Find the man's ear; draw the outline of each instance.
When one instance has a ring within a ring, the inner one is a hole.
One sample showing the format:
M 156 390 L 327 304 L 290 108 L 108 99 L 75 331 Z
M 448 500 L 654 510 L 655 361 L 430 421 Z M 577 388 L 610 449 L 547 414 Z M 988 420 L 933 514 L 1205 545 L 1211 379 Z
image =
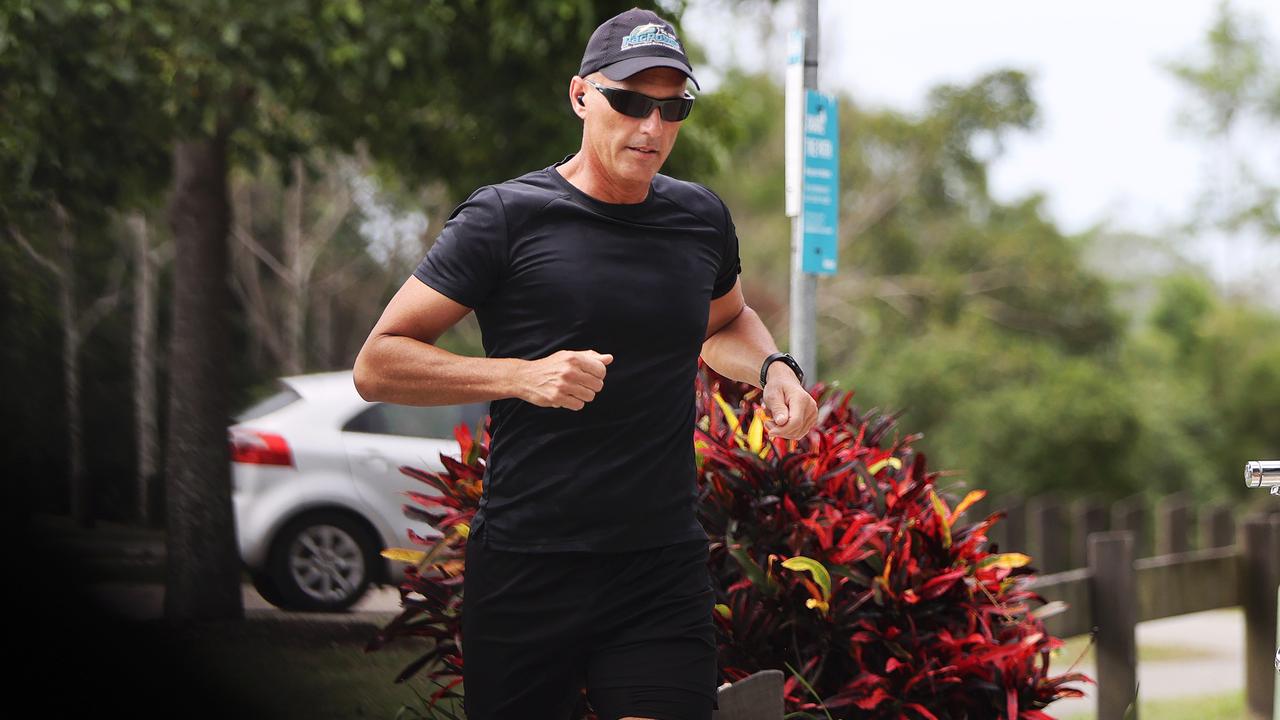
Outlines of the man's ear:
M 569 91 L 570 96 L 571 110 L 581 118 L 585 118 L 585 114 L 587 111 L 585 103 L 586 84 L 581 77 L 574 75 L 570 82 Z

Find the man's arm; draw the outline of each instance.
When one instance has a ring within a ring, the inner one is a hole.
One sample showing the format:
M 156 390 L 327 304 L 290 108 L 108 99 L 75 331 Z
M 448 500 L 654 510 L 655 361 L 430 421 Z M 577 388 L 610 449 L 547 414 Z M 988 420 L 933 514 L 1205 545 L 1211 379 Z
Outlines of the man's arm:
M 759 387 L 759 371 L 764 358 L 779 350 L 769 331 L 755 311 L 745 304 L 739 278 L 728 293 L 711 301 L 708 325 L 701 353 L 703 360 L 714 370 L 723 376 Z M 771 434 L 793 439 L 805 436 L 816 422 L 817 414 L 816 403 L 788 365 L 775 361 L 768 368 L 763 403 L 771 415 L 764 425 Z
M 472 310 L 411 276 L 388 304 L 357 357 L 353 375 L 357 392 L 366 400 L 408 405 L 448 405 L 515 397 L 535 405 L 579 411 L 603 388 L 605 374 L 614 356 L 590 350 L 562 350 L 536 360 L 460 356 L 434 346 L 435 340 Z
M 411 276 L 394 296 L 373 328 L 355 361 L 354 380 L 358 392 L 365 400 L 410 405 L 445 405 L 484 401 L 517 395 L 519 366 L 526 361 L 514 358 L 483 358 L 460 356 L 435 346 L 437 338 L 472 310 Z
M 779 351 L 769 331 L 755 311 L 746 305 L 739 278 L 728 293 L 711 301 L 708 325 L 700 356 L 710 367 L 723 376 L 759 387 L 759 366 L 769 354 Z M 794 373 L 785 364 L 775 363 L 768 370 L 771 380 L 776 370 L 796 380 Z

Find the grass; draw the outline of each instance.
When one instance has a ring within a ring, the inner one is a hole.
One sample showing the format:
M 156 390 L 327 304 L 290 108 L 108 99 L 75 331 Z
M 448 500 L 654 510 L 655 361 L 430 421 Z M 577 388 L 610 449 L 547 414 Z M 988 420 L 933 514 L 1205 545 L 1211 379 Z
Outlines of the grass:
M 363 651 L 366 643 L 385 622 L 380 614 L 376 623 L 366 617 L 351 621 L 288 619 L 259 619 L 211 622 L 181 629 L 168 628 L 157 622 L 136 624 L 129 632 L 182 666 L 182 677 L 189 678 L 198 696 L 217 697 L 257 717 L 287 720 L 321 720 L 355 718 L 395 718 L 402 707 L 423 708 L 417 695 L 429 695 L 428 684 L 419 677 L 402 684 L 393 683 L 394 677 L 428 647 L 427 641 L 409 637 L 370 654 Z M 419 717 L 414 712 L 403 717 Z
M 1208 696 L 1139 702 L 1138 717 L 1155 718 L 1162 720 L 1238 720 L 1246 716 L 1244 692 L 1242 691 Z M 1061 717 L 1060 720 L 1091 720 L 1096 717 L 1093 713 L 1078 713 Z M 1052 714 L 1052 704 L 1047 710 Z
M 374 653 L 363 652 L 368 641 L 395 616 L 395 612 L 322 616 L 250 613 L 245 619 L 173 625 L 161 620 L 127 621 L 96 605 L 87 584 L 99 581 L 164 583 L 163 531 L 102 522 L 92 529 L 80 529 L 62 516 L 36 516 L 29 524 L 28 549 L 19 553 L 24 563 L 21 603 L 29 609 L 16 626 L 21 670 L 15 682 L 25 697 L 36 699 L 51 714 L 120 715 L 135 718 L 264 718 L 288 720 L 388 719 L 422 717 L 401 708 L 424 708 L 421 699 L 437 689 L 420 676 L 395 684 L 394 678 L 429 647 L 429 640 L 405 637 Z

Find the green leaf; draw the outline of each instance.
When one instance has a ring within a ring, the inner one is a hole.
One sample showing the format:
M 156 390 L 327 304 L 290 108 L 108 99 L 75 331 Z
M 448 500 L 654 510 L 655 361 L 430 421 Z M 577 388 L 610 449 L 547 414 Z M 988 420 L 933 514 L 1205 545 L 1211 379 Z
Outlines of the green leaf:
M 817 560 L 803 556 L 794 556 L 783 561 L 781 566 L 792 570 L 809 572 L 815 581 L 823 591 L 823 600 L 829 602 L 831 598 L 831 579 L 828 570 Z
M 348 0 L 343 9 L 343 13 L 347 20 L 356 25 L 363 25 L 364 17 L 364 11 L 362 5 L 356 0 Z
M 739 565 L 747 577 L 756 587 L 770 596 L 775 595 L 781 589 L 773 578 L 768 575 L 764 569 L 752 559 L 745 549 L 734 540 L 733 535 L 734 526 L 732 524 L 726 531 L 726 546 L 730 555 Z
M 770 595 L 774 595 L 780 589 L 775 581 L 767 575 L 764 569 L 751 558 L 744 548 L 730 548 L 729 553 L 739 565 L 752 584 L 762 591 Z
M 784 661 L 784 664 L 798 680 L 809 692 L 813 697 L 815 701 L 822 705 L 821 698 L 808 681 L 788 663 Z M 833 720 L 830 712 L 823 706 L 821 707 L 828 720 Z
M 230 23 L 223 28 L 222 35 L 222 40 L 223 44 L 229 47 L 234 47 L 238 45 L 240 37 L 240 27 L 238 23 Z

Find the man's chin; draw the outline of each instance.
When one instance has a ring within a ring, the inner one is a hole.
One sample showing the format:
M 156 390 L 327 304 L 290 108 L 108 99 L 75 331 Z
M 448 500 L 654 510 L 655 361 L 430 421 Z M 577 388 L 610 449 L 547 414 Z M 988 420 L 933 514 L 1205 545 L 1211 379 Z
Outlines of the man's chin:
M 629 179 L 648 182 L 656 174 L 664 163 L 665 158 L 656 153 L 649 155 L 644 155 L 628 149 L 623 151 L 625 160 L 623 167 L 627 170 L 626 174 Z

